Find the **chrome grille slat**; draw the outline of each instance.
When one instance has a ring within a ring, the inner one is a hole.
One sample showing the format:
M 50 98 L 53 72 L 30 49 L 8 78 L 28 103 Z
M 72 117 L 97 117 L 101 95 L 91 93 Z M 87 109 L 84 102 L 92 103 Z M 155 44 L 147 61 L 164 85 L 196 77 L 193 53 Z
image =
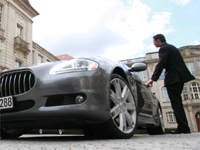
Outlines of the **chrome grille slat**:
M 21 93 L 21 88 L 20 90 L 21 86 L 20 85 L 21 73 L 20 73 L 18 81 L 18 93 Z
M 24 88 L 24 92 L 26 92 L 26 73 L 24 76 L 23 83 L 24 87 L 22 88 Z
M 5 89 L 4 93 L 6 97 L 7 96 L 7 92 L 6 94 L 7 89 L 6 91 L 7 85 L 7 80 L 8 76 L 6 76 L 4 87 Z
M 31 87 L 31 82 L 32 74 L 29 74 L 29 90 Z
M 0 77 L 1 81 L 1 91 L 0 92 L 2 98 L 3 92 L 3 84 L 4 78 L 2 77 L 1 79 Z
M 11 95 L 11 86 L 12 76 L 10 76 L 9 81 L 9 95 Z
M 16 95 L 16 87 L 15 89 L 16 81 L 16 73 L 14 76 L 13 87 L 14 91 L 14 95 Z
M 6 96 L 22 94 L 32 89 L 35 83 L 35 77 L 33 73 L 31 71 L 27 70 L 22 70 L 24 71 L 19 71 L 8 73 L 2 73 L 0 77 L 0 89 L 1 89 L 0 93 L 0 97 L 2 97 Z

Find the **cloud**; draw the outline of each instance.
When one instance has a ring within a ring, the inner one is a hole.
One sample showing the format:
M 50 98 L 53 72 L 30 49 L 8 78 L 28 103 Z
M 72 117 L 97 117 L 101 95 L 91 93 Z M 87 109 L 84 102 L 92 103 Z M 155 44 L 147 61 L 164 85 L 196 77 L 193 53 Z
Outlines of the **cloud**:
M 198 40 L 196 39 L 193 43 L 196 45 L 200 45 L 200 40 Z
M 155 45 L 153 43 L 145 47 L 145 50 L 155 50 Z M 157 47 L 157 49 L 158 49 L 158 48 Z
M 104 1 L 96 0 L 55 0 L 48 0 L 50 1 L 44 0 L 32 0 L 31 3 L 39 11 L 40 15 L 33 19 L 41 22 L 43 23 L 38 24 L 34 24 L 34 28 L 36 28 L 45 33 L 46 36 L 52 36 L 57 37 L 63 35 L 69 34 L 74 32 L 78 33 L 83 32 L 88 32 L 91 30 L 98 24 L 99 20 L 104 13 L 105 12 L 109 9 L 113 7 L 115 7 L 115 1 L 113 0 Z M 44 6 L 48 5 L 48 7 L 43 8 L 45 7 Z M 58 9 L 55 8 L 60 8 Z
M 109 29 L 115 31 L 113 32 L 119 33 L 122 37 L 126 38 L 129 42 L 128 44 L 110 48 L 107 51 L 106 55 L 109 56 L 115 53 L 115 55 L 115 59 L 119 58 L 123 59 L 128 58 L 135 56 L 135 54 L 141 53 L 147 49 L 144 44 L 144 40 L 151 37 L 151 39 L 152 39 L 151 35 L 159 33 L 161 33 L 165 34 L 174 31 L 173 27 L 170 24 L 171 13 L 167 12 L 160 12 L 162 13 L 155 12 L 145 4 L 142 4 L 140 0 L 134 0 L 131 7 L 125 8 L 121 8 L 120 10 L 113 20 L 109 20 L 107 24 Z M 116 51 L 120 52 L 116 54 Z
M 57 39 L 57 40 L 52 46 L 51 44 L 52 51 L 54 54 L 59 55 L 59 53 L 65 54 L 66 53 L 72 56 L 76 56 L 77 57 L 85 55 L 99 55 L 104 56 L 108 47 L 112 47 L 125 44 L 128 43 L 128 40 L 120 36 L 119 34 L 101 26 L 96 26 L 98 27 L 88 33 L 72 33 L 68 35 L 63 36 Z
M 55 4 L 55 0 L 30 0 L 32 6 L 41 14 L 34 19 L 33 30 L 33 40 L 55 55 L 68 54 L 74 57 L 77 57 L 85 55 L 100 55 L 115 60 L 126 59 L 142 53 L 149 48 L 144 46 L 144 40 L 149 38 L 152 39 L 152 34 L 161 33 L 165 34 L 174 31 L 173 27 L 170 26 L 171 12 L 156 12 L 151 8 L 144 4 L 139 0 L 106 0 L 57 0 Z M 47 4 L 48 6 L 43 9 Z
M 184 5 L 183 6 L 187 4 L 190 0 L 170 0 L 173 1 L 180 5 Z

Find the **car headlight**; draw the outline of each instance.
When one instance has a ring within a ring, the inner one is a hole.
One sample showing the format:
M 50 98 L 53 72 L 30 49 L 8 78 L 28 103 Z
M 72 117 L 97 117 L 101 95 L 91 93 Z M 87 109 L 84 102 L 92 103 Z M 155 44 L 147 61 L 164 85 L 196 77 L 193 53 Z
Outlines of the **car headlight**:
M 53 67 L 49 73 L 51 75 L 64 73 L 68 72 L 83 71 L 87 71 L 96 70 L 98 67 L 98 63 L 95 62 L 90 60 L 82 59 L 71 59 L 73 60 L 66 61 L 59 64 L 54 67 Z

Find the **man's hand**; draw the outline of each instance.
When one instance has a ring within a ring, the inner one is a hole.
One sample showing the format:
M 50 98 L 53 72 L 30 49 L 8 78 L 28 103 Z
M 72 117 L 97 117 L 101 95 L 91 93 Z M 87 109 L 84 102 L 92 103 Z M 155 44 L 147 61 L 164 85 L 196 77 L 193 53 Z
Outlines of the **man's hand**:
M 148 81 L 146 85 L 148 87 L 152 87 L 153 85 L 153 80 L 152 79 Z

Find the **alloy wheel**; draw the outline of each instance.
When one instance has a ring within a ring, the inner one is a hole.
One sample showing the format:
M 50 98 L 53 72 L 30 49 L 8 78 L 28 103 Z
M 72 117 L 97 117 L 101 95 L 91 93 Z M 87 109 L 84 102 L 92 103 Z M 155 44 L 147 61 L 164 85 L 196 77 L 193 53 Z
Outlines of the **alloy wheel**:
M 115 125 L 121 132 L 126 134 L 130 133 L 135 129 L 136 125 L 136 119 L 137 115 L 136 111 L 136 107 L 134 99 L 129 87 L 126 82 L 119 78 L 115 78 L 113 79 L 112 79 L 110 83 L 111 83 L 110 95 L 111 103 L 111 109 L 110 111 L 111 117 Z

